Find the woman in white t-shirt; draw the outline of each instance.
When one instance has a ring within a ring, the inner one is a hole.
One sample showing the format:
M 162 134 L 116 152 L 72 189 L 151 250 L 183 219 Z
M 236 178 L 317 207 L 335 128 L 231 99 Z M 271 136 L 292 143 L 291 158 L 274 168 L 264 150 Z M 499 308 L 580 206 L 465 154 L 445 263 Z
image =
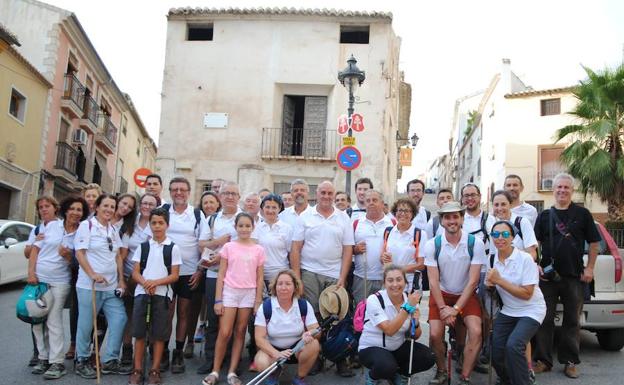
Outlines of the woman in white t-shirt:
M 369 369 L 366 375 L 366 385 L 378 384 L 383 380 L 387 380 L 396 385 L 407 383 L 408 376 L 430 369 L 435 363 L 434 355 L 431 349 L 421 343 L 409 341 L 406 337 L 407 331 L 417 340 L 422 332 L 418 319 L 420 314 L 418 307 L 420 296 L 419 292 L 415 291 L 408 295 L 404 292 L 407 286 L 407 279 L 404 270 L 397 265 L 389 264 L 384 269 L 384 289 L 368 297 L 364 319 L 364 326 L 360 337 L 358 349 L 360 363 Z M 411 373 L 409 372 L 410 366 L 410 355 L 412 358 Z
M 535 260 L 537 256 L 537 240 L 535 236 L 534 230 L 529 219 L 528 218 L 520 217 L 518 229 L 516 226 L 518 216 L 511 211 L 511 204 L 512 198 L 509 192 L 503 190 L 499 190 L 493 193 L 492 198 L 493 213 L 497 220 L 508 221 L 513 225 L 515 235 L 513 239 L 513 246 L 530 254 L 533 258 Z M 496 250 L 489 250 L 493 253 L 496 253 Z
M 512 242 L 515 235 L 515 227 L 509 221 L 498 221 L 493 226 L 490 236 L 497 251 L 497 256 L 494 262 L 494 267 L 487 272 L 486 285 L 496 288 L 503 305 L 494 322 L 492 342 L 492 361 L 502 384 L 530 384 L 529 367 L 527 363 L 526 351 L 527 345 L 540 326 L 546 314 L 546 307 L 543 295 L 539 287 L 539 277 L 538 266 L 533 260 L 532 256 L 514 246 Z
M 254 361 L 258 370 L 262 371 L 280 358 L 288 358 L 290 363 L 298 363 L 297 374 L 291 383 L 295 385 L 305 385 L 304 379 L 314 364 L 320 351 L 320 344 L 310 333 L 319 326 L 312 307 L 308 301 L 300 299 L 302 292 L 302 284 L 292 270 L 287 269 L 277 273 L 270 284 L 270 297 L 265 300 L 256 311 L 255 324 L 255 341 L 259 350 L 255 356 Z M 275 370 L 263 383 L 269 385 L 278 385 L 281 370 Z M 300 339 L 304 340 L 305 346 L 293 357 L 291 351 Z M 305 309 L 305 318 L 302 314 L 303 305 Z
M 122 244 L 119 236 L 119 232 L 115 230 L 111 222 L 116 209 L 117 200 L 113 195 L 103 194 L 96 200 L 95 216 L 81 223 L 75 237 L 75 246 L 77 258 L 80 266 L 76 288 L 79 307 L 77 342 L 77 358 L 76 373 L 83 378 L 95 378 L 96 374 L 89 360 L 90 356 L 89 346 L 93 326 L 92 311 L 92 290 L 94 290 L 96 311 L 103 310 L 108 323 L 107 339 L 106 348 L 102 358 L 103 364 L 102 373 L 130 374 L 131 368 L 121 366 L 118 361 L 120 347 L 124 329 L 127 319 L 122 299 L 116 293 L 116 289 L 126 290 L 126 285 L 123 278 L 123 262 L 118 251 Z

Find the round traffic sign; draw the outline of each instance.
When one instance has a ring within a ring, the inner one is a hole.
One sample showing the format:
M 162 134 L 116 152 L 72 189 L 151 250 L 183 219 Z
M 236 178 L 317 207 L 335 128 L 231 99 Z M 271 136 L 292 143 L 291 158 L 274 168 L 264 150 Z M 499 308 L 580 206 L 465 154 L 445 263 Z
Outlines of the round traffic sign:
M 362 157 L 360 151 L 355 147 L 351 146 L 347 146 L 340 149 L 337 155 L 337 163 L 339 167 L 346 171 L 350 171 L 357 168 L 361 163 Z
M 140 168 L 135 171 L 134 176 L 133 178 L 136 185 L 141 188 L 144 188 L 146 183 L 146 177 L 151 174 L 152 174 L 152 171 L 146 168 Z

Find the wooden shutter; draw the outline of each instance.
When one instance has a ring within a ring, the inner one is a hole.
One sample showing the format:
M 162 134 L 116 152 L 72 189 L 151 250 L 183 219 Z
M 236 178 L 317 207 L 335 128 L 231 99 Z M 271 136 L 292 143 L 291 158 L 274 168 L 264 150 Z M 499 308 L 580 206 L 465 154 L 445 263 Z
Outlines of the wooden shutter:
M 324 157 L 326 150 L 326 135 L 327 113 L 327 97 L 323 96 L 311 96 L 305 98 L 304 115 L 303 155 L 306 157 Z

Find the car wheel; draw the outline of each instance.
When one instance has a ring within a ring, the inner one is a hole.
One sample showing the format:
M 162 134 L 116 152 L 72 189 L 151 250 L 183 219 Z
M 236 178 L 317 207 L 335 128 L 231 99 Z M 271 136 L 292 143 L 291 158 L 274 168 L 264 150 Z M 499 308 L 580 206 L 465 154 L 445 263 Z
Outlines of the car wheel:
M 624 328 L 615 329 L 601 330 L 597 331 L 597 336 L 600 347 L 604 350 L 611 351 L 617 351 L 621 350 L 624 346 Z

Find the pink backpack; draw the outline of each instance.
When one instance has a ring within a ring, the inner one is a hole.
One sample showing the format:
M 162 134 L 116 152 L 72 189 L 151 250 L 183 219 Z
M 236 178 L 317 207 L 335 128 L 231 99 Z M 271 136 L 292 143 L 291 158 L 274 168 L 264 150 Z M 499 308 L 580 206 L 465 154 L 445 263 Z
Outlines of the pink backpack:
M 366 303 L 367 299 L 364 299 L 357 304 L 353 318 L 353 325 L 355 333 L 361 333 L 363 330 L 365 322 L 370 321 L 367 319 L 365 319 L 366 307 Z M 385 310 L 385 304 L 382 295 L 378 292 L 376 292 L 375 295 L 379 301 L 382 308 Z M 385 340 L 385 334 L 384 337 Z

